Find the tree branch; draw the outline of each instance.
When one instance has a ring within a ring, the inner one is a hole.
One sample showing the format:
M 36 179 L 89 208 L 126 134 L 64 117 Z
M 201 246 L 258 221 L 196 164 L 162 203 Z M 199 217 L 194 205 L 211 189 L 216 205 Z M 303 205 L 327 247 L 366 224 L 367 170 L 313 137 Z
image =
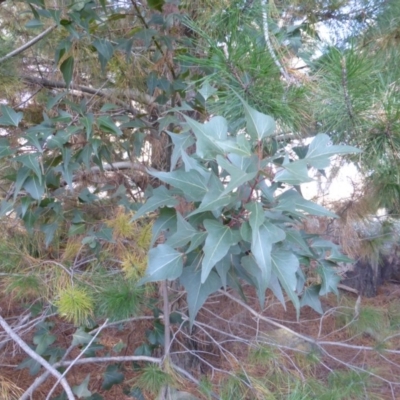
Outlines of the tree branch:
M 56 25 L 55 25 L 48 28 L 40 34 L 23 45 L 17 49 L 16 49 L 4 56 L 4 57 L 0 58 L 0 63 L 1 63 L 12 57 L 17 55 L 21 53 L 35 44 L 58 26 Z M 6 0 L 0 0 L 0 4 Z
M 261 0 L 262 11 L 263 25 L 264 38 L 269 52 L 274 62 L 278 68 L 281 74 L 285 79 L 288 83 L 291 82 L 291 78 L 285 70 L 275 54 L 269 35 L 268 17 L 267 10 L 267 1 L 265 0 Z
M 79 365 L 91 363 L 108 362 L 140 362 L 140 361 L 153 363 L 160 364 L 162 363 L 162 359 L 148 356 L 113 356 L 109 357 L 93 357 L 76 360 L 66 361 L 59 362 L 54 364 L 54 367 L 69 366 L 72 362 L 75 365 Z
M 49 391 L 47 395 L 46 400 L 50 399 L 52 394 L 56 388 L 61 379 L 65 377 L 69 371 L 84 354 L 87 349 L 89 348 L 101 331 L 101 330 L 105 328 L 108 322 L 107 318 L 106 321 L 102 324 L 93 337 L 87 344 L 84 349 L 83 348 L 77 357 L 76 357 L 66 369 L 61 376 L 53 386 L 51 390 Z
M 123 90 L 115 89 L 98 89 L 72 83 L 69 85 L 69 89 L 78 91 L 89 94 L 107 98 L 114 97 L 114 101 L 119 104 L 127 108 L 127 104 L 115 97 L 121 94 L 125 94 L 130 100 L 138 102 L 145 105 L 150 105 L 154 103 L 155 99 L 151 96 L 134 89 Z M 40 85 L 44 87 L 51 88 L 66 89 L 67 87 L 66 83 L 61 81 L 55 81 L 49 80 L 45 78 L 34 77 L 26 75 L 22 75 L 21 78 L 26 82 L 33 84 Z
M 55 377 L 60 380 L 60 382 L 64 389 L 69 400 L 75 400 L 75 397 L 66 379 L 62 376 L 60 372 L 55 369 L 55 367 L 50 364 L 26 344 L 12 329 L 0 314 L 0 324 L 6 333 L 11 337 L 14 342 L 20 346 L 22 350 L 34 360 L 41 364 L 43 367 Z

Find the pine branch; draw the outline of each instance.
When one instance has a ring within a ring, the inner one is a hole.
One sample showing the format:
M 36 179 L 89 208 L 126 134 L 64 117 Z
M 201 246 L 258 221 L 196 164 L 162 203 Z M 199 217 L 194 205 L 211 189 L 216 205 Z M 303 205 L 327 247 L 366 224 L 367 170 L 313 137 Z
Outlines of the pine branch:
M 344 94 L 345 103 L 350 119 L 354 128 L 355 125 L 355 120 L 350 96 L 348 91 L 347 76 L 346 62 L 345 58 L 342 58 L 341 62 L 342 78 L 343 96 Z

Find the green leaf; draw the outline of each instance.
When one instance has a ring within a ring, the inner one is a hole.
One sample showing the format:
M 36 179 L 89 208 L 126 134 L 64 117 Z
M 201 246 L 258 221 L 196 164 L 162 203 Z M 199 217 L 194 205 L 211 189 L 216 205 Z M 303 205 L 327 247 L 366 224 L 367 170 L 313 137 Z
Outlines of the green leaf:
M 182 153 L 190 146 L 195 142 L 193 136 L 186 132 L 186 133 L 177 134 L 167 131 L 167 134 L 170 136 L 173 143 L 173 149 L 171 157 L 171 164 L 170 168 L 171 172 L 175 167 L 180 157 L 182 157 Z
M 329 158 L 336 154 L 340 154 L 359 153 L 362 151 L 352 146 L 342 145 L 330 145 L 330 139 L 328 135 L 324 134 L 317 134 L 309 146 L 307 154 L 305 158 L 306 162 L 312 166 L 318 169 L 323 169 L 329 166 L 330 163 Z
M 49 138 L 47 142 L 47 147 L 50 149 L 63 148 L 64 145 L 68 142 L 71 135 L 68 132 L 64 131 L 58 131 L 57 133 Z
M 72 346 L 79 346 L 88 344 L 93 338 L 94 337 L 83 330 L 85 329 L 81 328 L 78 328 L 76 332 L 73 335 Z
M 260 307 L 264 308 L 265 300 L 265 292 L 269 285 L 269 280 L 267 281 L 263 273 L 256 262 L 253 256 L 244 256 L 241 260 L 242 265 L 248 274 L 249 273 L 253 278 L 252 281 L 256 288 L 258 299 L 259 299 Z
M 337 247 L 333 247 L 329 255 L 326 259 L 333 262 L 338 263 L 354 263 L 354 260 L 341 253 Z
M 305 199 L 299 195 L 296 200 L 296 208 L 300 209 L 311 215 L 322 216 L 334 218 L 338 218 L 338 216 L 334 213 L 328 210 L 322 206 L 311 201 Z
M 161 186 L 153 191 L 153 195 L 143 204 L 135 214 L 131 221 L 133 221 L 139 218 L 147 213 L 158 209 L 165 206 L 172 207 L 176 206 L 179 202 L 178 201 L 165 186 Z
M 75 395 L 79 397 L 77 398 L 85 398 L 90 396 L 93 394 L 88 390 L 88 386 L 90 379 L 90 374 L 88 374 L 85 379 L 84 379 L 80 385 L 76 385 L 72 387 L 72 390 Z
M 337 286 L 340 281 L 340 277 L 337 273 L 333 267 L 327 266 L 323 264 L 317 268 L 317 272 L 320 276 L 322 281 L 321 286 L 321 290 L 320 288 L 319 295 L 321 296 L 325 295 L 331 292 L 338 294 Z
M 296 256 L 288 251 L 283 249 L 279 249 L 271 253 L 272 269 L 278 278 L 280 283 L 291 300 L 299 316 L 300 304 L 298 296 L 296 292 L 297 282 L 297 278 L 296 273 L 299 268 L 299 262 Z M 285 304 L 282 305 L 285 307 Z
M 84 223 L 77 223 L 75 224 L 71 224 L 71 225 L 68 231 L 68 237 L 69 237 L 82 234 L 84 233 L 86 228 L 86 224 Z
M 21 121 L 23 117 L 23 113 L 21 112 L 16 112 L 11 108 L 5 105 L 0 105 L 2 115 L 0 118 L 0 125 L 11 126 L 13 126 L 18 127 L 18 126 Z
M 25 359 L 17 366 L 17 369 L 29 368 L 29 374 L 32 376 L 38 374 L 41 368 L 42 367 L 40 363 L 33 359 L 29 357 Z
M 219 116 L 214 116 L 209 121 L 204 124 L 203 123 L 204 132 L 209 136 L 217 140 L 222 141 L 227 140 L 228 128 L 228 124 L 227 120 L 223 117 Z
M 124 374 L 119 371 L 119 367 L 116 365 L 109 365 L 107 367 L 103 377 L 104 377 L 104 379 L 102 385 L 102 390 L 109 390 L 114 385 L 123 382 L 124 378 Z
M 323 216 L 334 218 L 338 218 L 336 214 L 313 202 L 305 199 L 295 190 L 291 189 L 286 191 L 278 198 L 279 202 L 275 209 L 285 211 L 291 212 L 300 216 L 304 214 L 304 212 L 312 215 Z
M 305 255 L 310 256 L 312 257 L 313 255 L 307 243 L 299 231 L 295 230 L 286 230 L 286 240 L 295 246 L 303 250 Z
M 41 28 L 43 25 L 43 24 L 40 20 L 35 18 L 29 21 L 25 24 L 25 27 L 29 29 Z
M 302 296 L 300 301 L 300 305 L 301 307 L 305 306 L 309 306 L 317 312 L 323 315 L 323 311 L 319 295 L 320 289 L 320 285 L 314 285 L 306 288 Z
M 146 343 L 141 345 L 135 349 L 134 354 L 136 356 L 149 356 L 149 358 L 152 354 L 152 347 L 148 344 Z
M 31 197 L 37 200 L 40 200 L 44 194 L 45 189 L 44 188 L 37 177 L 33 177 L 28 177 L 23 184 L 23 188 L 29 193 Z
M 158 320 L 155 320 L 153 324 L 153 328 L 146 331 L 146 335 L 147 339 L 151 345 L 156 346 L 163 346 L 164 344 L 165 332 L 165 328 L 163 324 Z
M 191 245 L 186 252 L 189 253 L 200 245 L 206 238 L 206 233 L 197 230 L 188 222 L 182 217 L 180 213 L 177 213 L 177 229 L 176 233 L 167 240 L 166 244 L 173 248 L 182 247 L 191 241 Z
M 105 70 L 105 68 L 108 62 L 111 58 L 113 56 L 114 50 L 113 46 L 112 45 L 108 40 L 102 39 L 95 39 L 92 44 L 96 48 L 103 73 Z
M 64 80 L 66 84 L 66 85 L 68 89 L 72 80 L 74 67 L 74 60 L 73 56 L 69 56 L 68 58 L 64 60 L 60 66 L 60 70 L 62 73 Z
M 212 220 L 204 220 L 204 226 L 207 232 L 207 237 L 203 248 L 204 256 L 202 263 L 201 282 L 205 282 L 215 264 L 223 258 L 228 252 L 231 246 L 238 242 L 240 236 L 238 231 L 234 231 L 228 226 L 222 225 L 220 222 Z
M 149 174 L 159 179 L 164 182 L 169 184 L 176 188 L 181 190 L 183 195 L 190 201 L 199 201 L 208 192 L 206 179 L 198 172 L 194 170 L 187 171 L 181 170 L 175 170 L 177 171 L 167 172 L 149 171 Z
M 68 94 L 68 91 L 64 91 L 54 96 L 55 97 L 50 96 L 47 101 L 46 105 L 46 109 L 49 110 L 53 108 L 56 104 Z
M 2 200 L 1 202 L 0 213 L 0 218 L 6 215 L 11 211 L 13 210 L 14 206 L 15 205 L 11 202 L 7 202 L 6 200 Z
M 252 227 L 251 250 L 261 272 L 261 276 L 263 281 L 263 285 L 267 287 L 270 281 L 271 271 L 271 256 L 272 244 L 285 240 L 285 232 L 281 229 L 266 220 L 260 225 L 261 218 L 259 206 L 249 206 L 255 210 L 253 210 L 253 218 L 250 214 L 250 226 Z
M 236 154 L 240 156 L 244 156 L 249 157 L 252 155 L 251 147 L 248 141 L 243 142 L 239 143 L 239 138 L 244 137 L 244 135 L 238 135 L 238 138 L 225 140 L 226 141 L 215 140 L 215 144 L 225 152 L 223 153 L 231 153 Z
M 43 141 L 36 132 L 28 132 L 28 133 L 24 135 L 24 137 L 28 142 L 28 143 L 32 145 L 41 153 L 43 153 L 43 149 L 42 147 Z
M 88 204 L 92 203 L 97 200 L 98 200 L 98 197 L 92 193 L 90 191 L 87 187 L 84 187 L 80 192 L 78 196 L 79 201 L 84 203 L 88 203 Z
M 152 239 L 149 247 L 152 248 L 162 233 L 166 237 L 169 233 L 173 233 L 176 229 L 176 224 L 177 218 L 175 209 L 164 207 L 160 209 L 159 215 L 157 219 L 154 223 L 152 227 Z
M 279 282 L 278 278 L 274 272 L 272 271 L 271 273 L 269 285 L 268 286 L 274 294 L 277 299 L 281 302 L 281 304 L 285 305 L 285 299 L 282 290 L 282 288 Z
M 143 394 L 141 389 L 137 386 L 133 387 L 132 387 L 127 394 L 127 396 L 129 396 L 133 398 L 133 399 L 140 400 L 146 400 Z
M 150 8 L 155 9 L 161 12 L 164 4 L 165 3 L 164 0 L 148 0 L 147 3 Z
M 276 128 L 275 122 L 273 118 L 260 112 L 249 106 L 247 102 L 241 99 L 244 106 L 247 124 L 247 132 L 253 140 L 257 140 L 259 141 L 269 136 L 273 135 Z
M 274 179 L 278 182 L 282 182 L 287 183 L 292 185 L 296 185 L 312 181 L 308 174 L 308 168 L 306 160 L 302 159 L 303 160 L 297 160 L 290 163 L 287 159 L 282 165 L 282 169 L 277 172 Z
M 113 238 L 113 228 L 103 225 L 94 235 L 97 239 L 106 241 L 110 243 L 115 243 L 114 239 Z
M 199 207 L 189 214 L 188 217 L 204 212 L 209 211 L 213 211 L 214 215 L 220 214 L 220 210 L 231 202 L 233 197 L 231 194 L 223 195 L 222 194 L 224 190 L 222 185 L 212 184 L 212 181 L 216 181 L 221 182 L 213 174 L 208 185 L 210 188 L 203 198 L 201 203 Z
M 228 161 L 219 155 L 218 154 L 217 159 L 218 164 L 226 171 L 230 174 L 230 180 L 228 184 L 222 194 L 224 195 L 229 193 L 241 185 L 255 178 L 257 174 L 257 171 L 249 173 L 247 173 L 241 169 L 232 164 Z
M 210 177 L 210 171 L 209 171 L 198 161 L 195 158 L 188 156 L 186 152 L 182 152 L 181 154 L 182 160 L 184 164 L 186 172 L 192 170 L 194 170 L 200 173 L 205 179 L 209 179 Z M 208 186 L 210 186 L 210 182 L 208 182 Z M 220 186 L 222 187 L 222 183 Z
M 93 130 L 93 125 L 94 119 L 93 114 L 90 113 L 86 115 L 86 116 L 79 119 L 82 124 L 85 128 L 86 134 L 86 140 L 88 141 L 91 139 Z
M 45 235 L 45 247 L 48 248 L 48 247 L 52 241 L 57 230 L 59 226 L 60 225 L 56 222 L 54 222 L 50 224 L 45 224 L 41 226 L 41 230 Z
M 112 133 L 118 136 L 122 136 L 124 134 L 121 130 L 114 122 L 109 116 L 101 116 L 97 118 L 97 123 L 100 129 L 106 132 L 111 133 Z
M 252 230 L 248 221 L 246 221 L 241 225 L 240 230 L 240 234 L 243 240 L 249 243 L 251 242 L 252 238 Z
M 265 220 L 264 209 L 263 211 L 262 205 L 258 202 L 252 202 L 247 204 L 246 204 L 245 208 L 250 212 L 249 221 L 252 231 L 256 231 L 258 230 Z
M 32 171 L 33 171 L 41 183 L 42 177 L 42 172 L 41 167 L 39 162 L 40 154 L 38 153 L 28 153 L 30 154 L 25 154 L 15 157 L 15 161 L 16 160 L 20 162 Z
M 14 153 L 14 152 L 11 148 L 8 139 L 4 138 L 0 138 L 0 159 L 5 157 Z
M 33 342 L 36 346 L 35 350 L 37 354 L 41 355 L 48 347 L 49 346 L 54 343 L 57 338 L 56 336 L 51 334 L 49 330 L 40 330 L 38 334 L 35 334 L 33 338 Z
M 205 82 L 201 87 L 199 90 L 200 95 L 201 94 L 205 101 L 207 101 L 209 97 L 213 96 L 217 91 L 218 90 L 213 87 L 207 82 Z
M 186 116 L 185 117 L 187 123 L 192 130 L 195 135 L 197 140 L 196 145 L 196 153 L 200 158 L 207 159 L 213 159 L 218 154 L 224 154 L 224 151 L 220 148 L 216 142 L 218 140 L 225 140 L 227 136 L 227 124 L 225 119 L 225 124 L 221 118 L 223 117 L 215 117 L 207 123 L 202 124 Z
M 25 181 L 29 176 L 31 171 L 30 170 L 30 169 L 26 167 L 23 167 L 18 170 L 15 182 L 14 195 L 14 201 L 15 201 Z
M 134 38 L 137 39 L 142 40 L 144 45 L 146 48 L 150 46 L 154 38 L 158 36 L 159 32 L 157 30 L 153 29 L 144 28 L 134 34 Z
M 215 267 L 219 276 L 221 280 L 221 282 L 225 289 L 226 289 L 227 283 L 227 275 L 231 267 L 232 261 L 232 254 L 228 253 L 223 259 L 216 263 Z
M 210 272 L 203 283 L 201 279 L 202 271 L 194 265 L 184 268 L 180 280 L 186 291 L 189 311 L 190 325 L 191 327 L 198 312 L 208 297 L 210 295 L 218 290 L 222 285 L 220 277 L 213 271 Z
M 159 244 L 158 246 L 150 250 L 148 254 L 148 266 L 146 276 L 140 281 L 143 283 L 165 280 L 175 280 L 182 274 L 183 262 L 183 254 L 177 251 L 165 244 Z
M 272 243 L 270 239 L 270 234 L 268 230 L 262 224 L 258 229 L 252 230 L 251 251 L 254 257 L 261 272 L 261 278 L 263 286 L 267 287 L 270 279 L 271 271 L 271 257 Z

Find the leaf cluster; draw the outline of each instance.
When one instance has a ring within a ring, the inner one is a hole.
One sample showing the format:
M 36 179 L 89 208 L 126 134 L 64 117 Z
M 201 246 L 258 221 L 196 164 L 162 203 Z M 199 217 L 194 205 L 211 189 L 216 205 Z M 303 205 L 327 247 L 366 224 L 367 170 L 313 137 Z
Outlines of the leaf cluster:
M 226 118 L 217 116 L 202 124 L 187 117 L 178 141 L 177 135 L 170 133 L 175 144 L 172 155 L 172 170 L 168 172 L 149 170 L 150 174 L 169 186 L 156 188 L 146 202 L 134 216 L 134 221 L 153 210 L 161 210 L 153 226 L 153 244 L 162 236 L 162 242 L 150 250 L 147 273 L 142 282 L 178 279 L 186 289 L 191 322 L 208 296 L 222 287 L 240 288 L 240 280 L 245 280 L 256 288 L 261 306 L 265 303 L 265 291 L 270 288 L 285 307 L 285 299 L 282 288 L 299 313 L 300 305 L 309 305 L 321 312 L 318 296 L 335 290 L 338 279 L 332 267 L 334 262 L 341 257 L 336 246 L 329 242 L 307 237 L 295 224 L 307 215 L 335 216 L 331 212 L 318 205 L 306 200 L 294 189 L 289 186 L 309 181 L 308 166 L 322 169 L 329 165 L 331 155 L 358 152 L 354 147 L 329 145 L 329 138 L 325 135 L 317 135 L 313 141 L 293 158 L 282 149 L 272 156 L 264 156 L 263 143 L 271 139 L 275 129 L 275 123 L 272 118 L 255 110 L 242 100 L 247 125 L 236 132 L 229 131 Z M 321 285 L 304 289 L 305 278 L 299 263 L 309 265 L 312 260 L 318 260 Z M 194 142 L 190 132 L 195 136 L 195 152 L 190 155 L 185 150 Z M 277 169 L 272 181 L 267 180 L 267 168 Z M 178 207 L 180 199 L 193 206 L 184 208 Z M 332 253 L 325 261 L 327 249 Z

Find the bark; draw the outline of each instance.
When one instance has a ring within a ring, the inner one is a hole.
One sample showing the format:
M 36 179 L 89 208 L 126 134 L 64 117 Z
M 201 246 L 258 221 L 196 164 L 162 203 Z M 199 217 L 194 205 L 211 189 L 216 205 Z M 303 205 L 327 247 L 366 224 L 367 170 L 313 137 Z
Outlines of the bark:
M 379 287 L 383 285 L 385 282 L 392 281 L 400 283 L 400 253 L 398 249 L 393 249 L 392 254 L 380 256 L 380 262 L 376 264 L 367 260 L 361 260 L 357 261 L 352 271 L 348 271 L 342 283 L 355 289 L 357 289 L 360 294 L 367 297 L 373 297 L 377 295 Z

